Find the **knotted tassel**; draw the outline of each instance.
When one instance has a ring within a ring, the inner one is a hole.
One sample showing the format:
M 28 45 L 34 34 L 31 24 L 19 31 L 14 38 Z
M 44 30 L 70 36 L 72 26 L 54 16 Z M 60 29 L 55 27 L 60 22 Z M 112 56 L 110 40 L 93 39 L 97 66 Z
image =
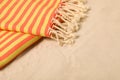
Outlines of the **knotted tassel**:
M 83 20 L 87 15 L 87 13 L 89 9 L 87 5 L 86 6 L 87 1 L 85 0 L 62 0 L 62 1 L 55 13 L 55 15 L 52 19 L 52 25 L 53 26 L 49 27 L 49 32 L 50 30 L 49 34 L 51 38 L 55 40 L 61 45 L 68 44 L 72 44 L 74 43 L 76 38 L 77 38 L 77 35 L 75 33 L 79 30 L 81 22 L 82 22 L 82 18 Z

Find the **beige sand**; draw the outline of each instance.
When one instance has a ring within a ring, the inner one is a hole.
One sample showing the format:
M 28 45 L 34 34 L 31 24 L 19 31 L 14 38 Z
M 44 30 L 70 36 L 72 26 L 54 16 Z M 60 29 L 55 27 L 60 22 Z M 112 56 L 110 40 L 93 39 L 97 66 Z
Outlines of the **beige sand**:
M 72 47 L 68 46 L 69 47 L 61 47 L 54 41 L 46 39 L 41 40 L 37 45 L 35 45 L 25 52 L 24 51 L 23 55 L 18 58 L 4 69 L 4 70 L 0 71 L 0 80 L 120 80 L 120 0 L 89 0 L 89 5 L 90 5 L 92 9 L 89 14 L 89 16 L 81 29 L 79 33 L 81 36 Z

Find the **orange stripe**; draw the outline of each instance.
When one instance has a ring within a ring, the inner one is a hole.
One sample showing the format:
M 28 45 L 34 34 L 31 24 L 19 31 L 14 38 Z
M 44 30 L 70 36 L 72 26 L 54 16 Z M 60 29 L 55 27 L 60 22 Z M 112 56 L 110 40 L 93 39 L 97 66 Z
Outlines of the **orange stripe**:
M 6 4 L 0 9 L 0 13 L 4 11 L 6 9 L 4 8 L 8 8 L 7 7 L 12 0 L 8 0 Z
M 32 30 L 36 21 L 38 18 L 38 17 L 43 10 L 45 6 L 47 6 L 49 4 L 50 0 L 48 0 L 48 3 L 46 0 L 46 2 L 41 8 L 35 17 L 32 23 L 31 23 L 29 28 L 28 30 L 32 35 Z
M 24 0 L 22 3 L 15 12 L 13 16 L 9 19 L 5 25 L 6 29 L 8 29 L 8 26 L 13 19 L 14 18 L 16 17 L 20 10 L 23 6 L 27 0 Z
M 0 4 L 1 3 L 5 0 L 0 0 Z
M 25 48 L 15 55 L 14 58 L 10 59 L 9 61 L 4 64 L 0 66 L 0 70 L 1 69 L 3 68 L 11 62 L 24 51 L 33 44 L 39 40 L 36 40 L 34 41 Z M 6 60 L 8 57 L 12 56 L 12 54 L 10 55 L 6 58 L 2 60 Z M 1 57 L 0 60 L 1 62 Z M 32 39 L 31 38 L 31 40 L 32 40 Z M 26 43 L 27 43 L 27 42 L 26 41 Z M 21 45 L 21 47 L 22 47 L 22 46 Z
M 28 37 L 16 45 L 10 50 L 1 57 L 0 56 L 0 61 L 1 61 L 7 57 L 11 54 L 17 49 L 21 46 L 25 44 L 27 42 L 33 38 L 35 37 L 32 36 L 28 36 Z
M 7 34 L 9 32 L 6 32 L 0 36 L 0 38 Z
M 48 22 L 48 23 L 44 32 L 45 36 L 47 37 L 51 36 L 49 35 L 49 31 L 48 31 L 50 26 L 51 28 L 52 26 L 51 22 L 52 18 L 57 14 L 55 14 L 55 10 L 60 6 L 58 5 L 53 11 Z M 60 0 L 60 5 L 62 1 Z
M 14 42 L 22 36 L 24 34 L 19 34 L 19 35 L 15 37 L 10 41 L 7 43 L 1 48 L 0 47 L 0 51 L 2 51 L 13 42 Z M 14 32 L 14 34 L 15 34 L 15 33 Z
M 12 5 L 4 16 L 4 18 L 3 16 L 0 20 L 0 24 L 5 18 L 6 20 L 6 18 L 11 11 L 17 4 L 19 1 L 20 0 L 16 0 L 16 2 Z
M 47 15 L 50 10 L 56 2 L 58 0 L 54 0 L 54 1 L 51 5 L 46 11 L 44 15 L 41 20 L 41 22 L 40 22 L 36 32 L 36 34 L 40 35 L 41 28 L 45 20 L 45 17 L 47 17 Z
M 25 14 L 28 10 L 30 6 L 31 6 L 34 1 L 31 1 L 27 6 L 20 17 L 18 19 L 13 25 L 12 29 L 16 31 L 16 27 L 17 25 L 25 15 Z M 23 5 L 23 7 L 24 7 L 24 6 Z
M 0 38 L 0 42 L 1 41 L 7 37 L 11 34 L 13 33 L 11 32 L 9 33 L 8 33 L 2 37 Z M 1 31 L 0 35 L 4 34 L 6 31 Z
M 11 36 L 15 34 L 16 33 L 13 33 L 7 36 L 6 37 L 6 38 L 1 41 L 0 40 L 0 44 L 1 44 L 6 40 L 10 38 Z
M 47 15 L 51 9 L 52 8 L 54 7 L 54 4 L 58 4 L 56 2 L 56 0 L 54 0 L 53 4 L 52 2 L 49 8 L 48 6 L 48 8 L 45 12 L 40 21 L 38 26 L 37 27 L 36 34 L 39 35 L 40 35 L 41 31 L 40 33 L 43 24 L 45 24 L 45 20 L 47 16 Z M 36 15 L 35 16 L 32 22 L 31 24 L 30 22 L 30 25 L 28 29 L 28 33 L 31 33 L 32 35 L 32 30 L 37 19 L 38 19 L 38 15 L 39 17 L 42 11 L 43 11 L 44 7 L 46 7 L 50 0 L 46 0 L 46 2 L 42 8 L 40 8 L 40 9 Z M 16 31 L 17 23 L 18 25 L 21 20 L 25 15 L 29 8 L 35 0 L 32 0 L 27 6 L 27 8 L 26 6 L 23 12 L 20 16 L 18 20 L 16 21 L 15 22 L 12 26 L 12 30 Z M 40 1 L 39 4 L 37 3 L 30 13 L 25 20 L 25 21 L 22 25 L 21 27 L 20 25 L 20 31 L 23 32 L 24 32 L 24 29 L 27 24 L 27 23 L 33 14 L 35 10 L 40 4 L 40 2 L 44 1 L 42 0 L 38 0 Z M 21 8 L 22 6 L 23 8 L 24 2 L 28 1 L 26 0 L 22 0 L 24 1 L 18 8 L 15 12 L 14 15 L 13 14 L 7 22 L 6 20 L 5 27 L 3 28 L 8 29 L 8 25 L 9 26 L 11 21 L 12 21 L 14 17 L 16 17 L 19 12 Z M 56 7 L 53 11 L 53 12 L 49 18 L 49 20 L 48 20 L 46 25 L 48 26 L 45 26 L 45 31 L 44 32 L 46 33 L 43 33 L 47 36 L 49 36 L 48 33 L 48 28 L 51 26 L 50 23 L 51 20 L 53 16 L 54 17 L 55 14 L 54 13 L 56 9 Z M 4 17 L 1 19 L 0 20 L 0 24 L 2 20 L 3 21 L 7 16 L 8 11 L 9 13 L 11 9 L 12 10 L 14 7 L 18 2 L 15 2 L 14 5 L 13 5 L 8 9 L 7 13 L 5 13 Z M 8 2 L 10 3 L 12 0 L 7 0 L 9 1 L 4 5 L 8 4 L 9 6 Z M 5 7 L 4 10 L 6 7 L 6 6 L 3 6 L 0 10 L 4 9 L 2 8 Z M 21 0 L 16 0 L 19 1 Z
M 33 14 L 35 10 L 43 1 L 44 0 L 40 0 L 40 2 L 38 2 L 32 10 L 28 17 L 27 17 L 25 21 L 22 25 L 20 29 L 20 31 L 24 31 L 25 26 L 30 19 Z M 38 16 L 37 15 L 37 17 L 38 17 Z M 35 21 L 35 20 L 34 19 L 34 21 Z

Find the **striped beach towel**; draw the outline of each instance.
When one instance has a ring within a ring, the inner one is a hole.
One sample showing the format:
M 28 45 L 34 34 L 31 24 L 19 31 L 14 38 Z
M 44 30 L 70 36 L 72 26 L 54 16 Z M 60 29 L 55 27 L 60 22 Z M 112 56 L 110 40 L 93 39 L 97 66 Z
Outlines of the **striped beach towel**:
M 86 17 L 86 14 L 88 10 L 88 8 L 86 5 L 86 1 L 84 0 L 0 0 L 0 68 L 2 68 L 7 64 L 10 62 L 27 48 L 31 45 L 35 43 L 37 41 L 42 37 L 48 37 L 53 39 L 57 41 L 60 45 L 67 44 L 71 44 L 73 43 L 76 36 L 75 37 L 74 32 L 78 31 L 82 19 Z

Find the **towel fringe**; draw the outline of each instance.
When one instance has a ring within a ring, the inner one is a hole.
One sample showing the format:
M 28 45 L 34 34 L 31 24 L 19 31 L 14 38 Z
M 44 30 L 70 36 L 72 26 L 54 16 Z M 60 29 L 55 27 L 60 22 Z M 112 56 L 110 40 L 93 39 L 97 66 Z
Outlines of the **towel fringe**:
M 89 9 L 86 5 L 86 0 L 62 0 L 62 2 L 56 11 L 55 16 L 52 20 L 52 27 L 49 28 L 50 33 L 49 31 L 49 33 L 51 38 L 57 41 L 61 46 L 65 44 L 72 44 L 74 43 L 76 38 L 79 37 L 74 33 L 77 32 L 79 30 L 81 22 L 82 22 L 82 18 L 83 20 L 87 15 L 87 13 Z

